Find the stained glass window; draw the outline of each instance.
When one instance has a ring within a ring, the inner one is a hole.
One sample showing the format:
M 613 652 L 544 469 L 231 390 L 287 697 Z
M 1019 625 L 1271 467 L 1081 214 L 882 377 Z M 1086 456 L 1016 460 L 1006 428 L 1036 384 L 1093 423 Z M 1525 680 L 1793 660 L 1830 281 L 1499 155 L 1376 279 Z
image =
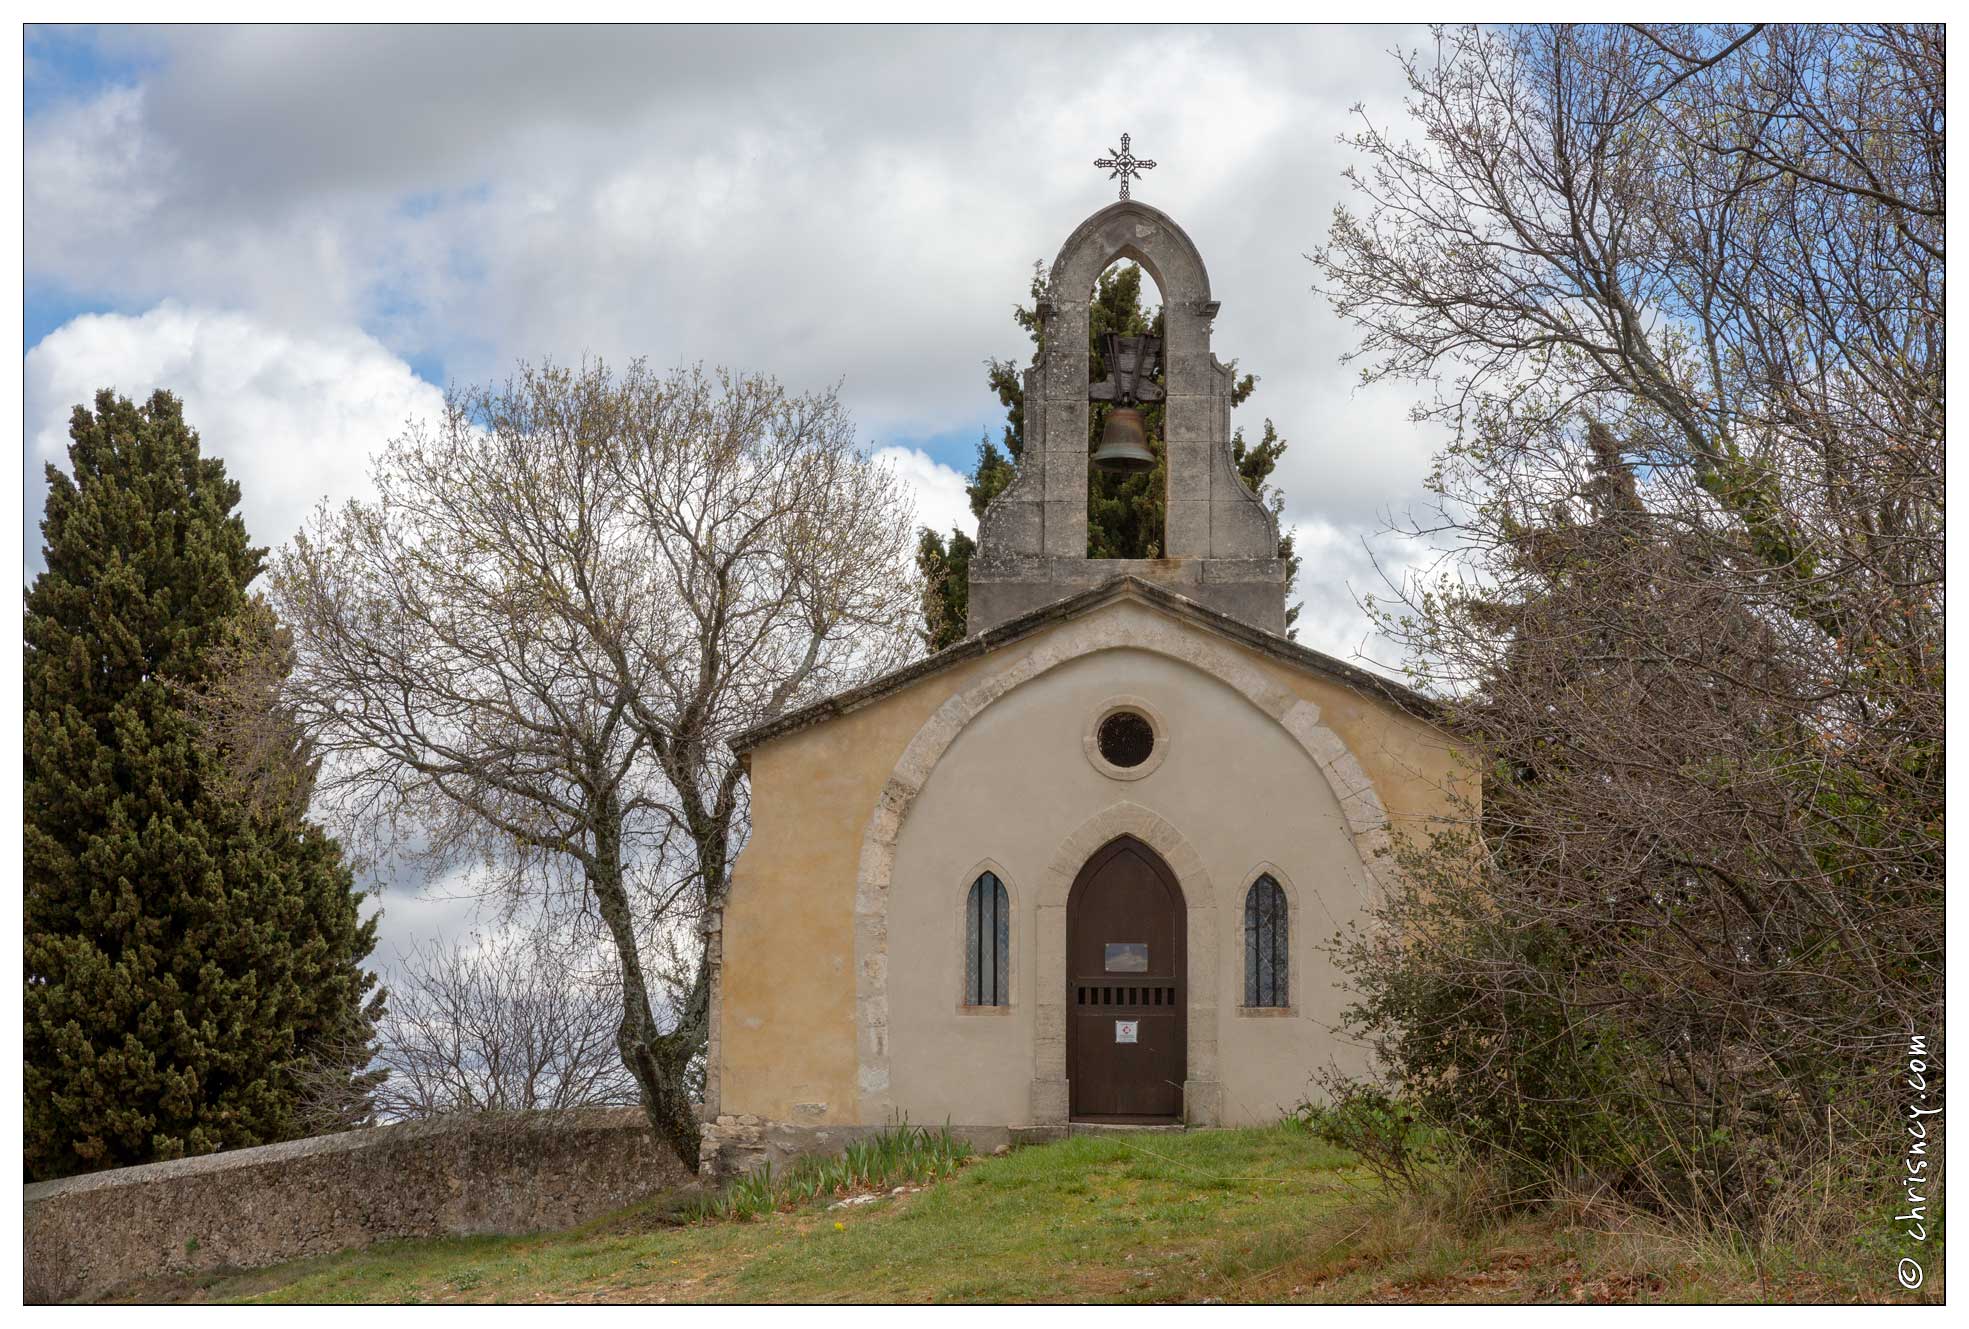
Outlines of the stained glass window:
M 1250 1007 L 1284 1007 L 1289 1005 L 1288 978 L 1289 935 L 1287 902 L 1282 888 L 1271 876 L 1263 875 L 1250 887 L 1245 904 L 1245 1006 Z
M 966 905 L 965 1004 L 976 1006 L 1003 1006 L 1009 1003 L 1009 900 L 1007 890 L 994 874 L 988 872 L 981 875 L 970 887 Z

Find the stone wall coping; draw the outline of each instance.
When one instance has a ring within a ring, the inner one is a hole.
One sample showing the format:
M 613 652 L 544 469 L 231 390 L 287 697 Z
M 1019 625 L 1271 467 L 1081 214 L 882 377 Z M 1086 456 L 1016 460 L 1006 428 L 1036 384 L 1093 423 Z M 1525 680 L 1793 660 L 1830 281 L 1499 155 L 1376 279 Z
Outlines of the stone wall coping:
M 304 1158 L 368 1149 L 384 1143 L 401 1143 L 440 1136 L 519 1130 L 531 1132 L 576 1128 L 648 1130 L 648 1119 L 639 1107 L 573 1109 L 558 1112 L 462 1113 L 421 1121 L 393 1123 L 284 1142 L 83 1174 L 24 1185 L 24 1204 L 92 1191 L 148 1184 L 278 1164 Z
M 1320 674 L 1356 692 L 1393 705 L 1416 718 L 1441 726 L 1445 715 L 1440 704 L 1406 686 L 1226 615 L 1133 574 L 1123 574 L 967 637 L 938 652 L 856 687 L 810 704 L 733 736 L 729 747 L 742 756 L 769 741 L 862 708 L 917 681 L 996 650 L 1084 612 L 1123 599 L 1137 600 L 1238 642 L 1288 666 Z

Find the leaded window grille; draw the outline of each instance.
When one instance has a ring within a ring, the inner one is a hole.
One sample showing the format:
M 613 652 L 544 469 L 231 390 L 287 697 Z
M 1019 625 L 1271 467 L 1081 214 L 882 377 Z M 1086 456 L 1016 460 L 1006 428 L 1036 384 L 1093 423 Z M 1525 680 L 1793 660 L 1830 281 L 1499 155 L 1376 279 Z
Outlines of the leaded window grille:
M 1005 887 L 994 874 L 987 872 L 978 877 L 970 887 L 966 903 L 965 1002 L 972 1006 L 1004 1006 L 1009 1004 L 1009 898 Z
M 1285 1007 L 1289 1005 L 1289 935 L 1287 902 L 1281 886 L 1269 875 L 1262 875 L 1250 886 L 1245 905 L 1245 1006 L 1250 1007 Z

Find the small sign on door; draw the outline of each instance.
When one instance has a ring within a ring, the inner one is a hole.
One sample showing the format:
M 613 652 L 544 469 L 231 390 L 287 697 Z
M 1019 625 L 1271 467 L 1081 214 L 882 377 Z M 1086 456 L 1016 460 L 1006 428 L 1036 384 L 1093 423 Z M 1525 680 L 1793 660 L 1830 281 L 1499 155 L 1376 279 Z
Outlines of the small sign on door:
M 1136 1044 L 1138 1040 L 1138 1030 L 1139 1020 L 1116 1020 L 1115 1025 L 1115 1043 L 1120 1044 Z

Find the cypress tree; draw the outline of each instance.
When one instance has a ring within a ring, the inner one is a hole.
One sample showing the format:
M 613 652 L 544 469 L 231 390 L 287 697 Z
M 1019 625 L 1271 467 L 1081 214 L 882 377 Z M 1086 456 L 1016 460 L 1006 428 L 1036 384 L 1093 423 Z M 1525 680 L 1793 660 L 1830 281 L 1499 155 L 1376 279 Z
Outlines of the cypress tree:
M 71 477 L 50 464 L 43 532 L 46 567 L 27 594 L 24 629 L 25 1149 L 27 1175 L 38 1179 L 275 1141 L 302 1133 L 301 1079 L 326 1058 L 358 1063 L 380 1001 L 362 964 L 376 940 L 336 841 L 302 819 L 313 775 L 274 800 L 249 798 L 193 712 L 189 699 L 208 683 L 226 641 L 268 632 L 264 607 L 247 595 L 266 551 L 251 547 L 222 461 L 204 457 L 175 397 L 159 390 L 141 407 L 106 390 L 71 417 Z M 347 1064 L 348 1080 L 361 1088 L 360 1064 Z

